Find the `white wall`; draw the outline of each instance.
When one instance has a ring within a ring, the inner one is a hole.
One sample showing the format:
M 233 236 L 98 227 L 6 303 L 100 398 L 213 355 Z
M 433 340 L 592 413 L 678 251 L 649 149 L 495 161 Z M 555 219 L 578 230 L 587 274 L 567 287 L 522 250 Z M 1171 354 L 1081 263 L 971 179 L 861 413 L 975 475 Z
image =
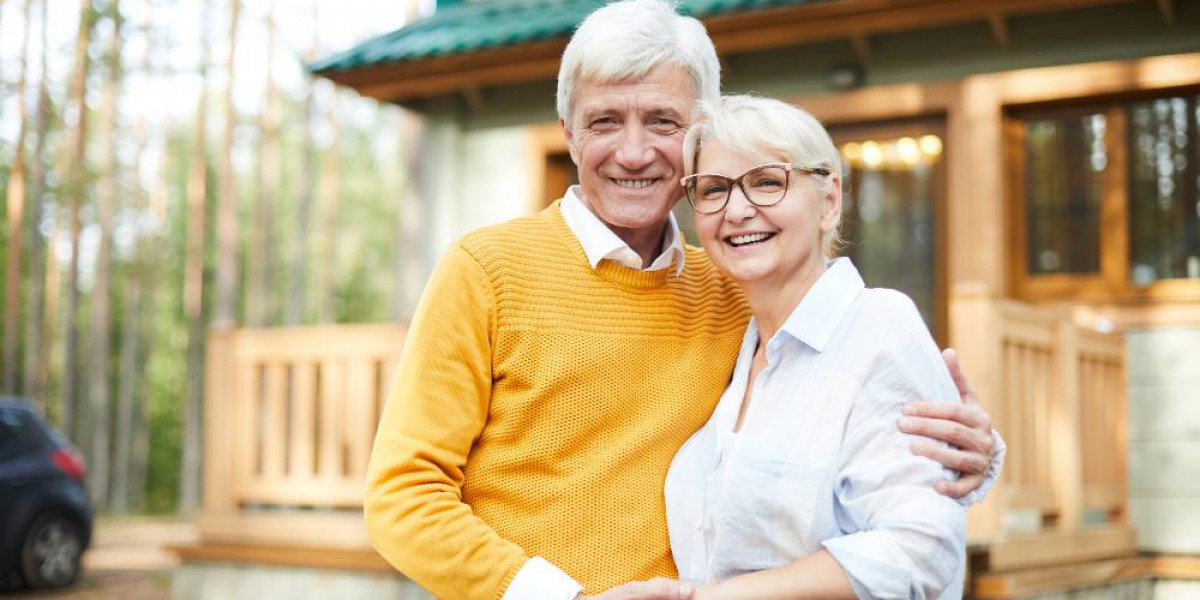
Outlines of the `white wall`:
M 419 256 L 404 262 L 406 269 L 414 268 L 418 271 L 404 279 L 404 296 L 395 312 L 402 315 L 411 313 L 429 275 L 446 248 L 470 231 L 528 214 L 541 182 L 530 180 L 533 167 L 529 162 L 533 156 L 528 126 L 521 124 L 466 129 L 457 106 L 443 106 L 426 114 L 422 133 L 418 183 L 419 206 L 415 210 L 419 224 L 411 234 L 420 239 L 416 244 L 405 243 L 404 247 L 418 252 Z
M 1130 509 L 1132 522 L 1138 527 L 1140 548 L 1158 552 L 1200 552 L 1200 329 L 1157 329 L 1127 331 L 1129 398 Z

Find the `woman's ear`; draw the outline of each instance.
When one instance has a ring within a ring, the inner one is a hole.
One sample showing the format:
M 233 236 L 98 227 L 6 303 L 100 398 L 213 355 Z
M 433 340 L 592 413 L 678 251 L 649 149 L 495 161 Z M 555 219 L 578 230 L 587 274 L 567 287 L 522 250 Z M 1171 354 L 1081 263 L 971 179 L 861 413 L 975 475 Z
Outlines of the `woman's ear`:
M 822 196 L 821 232 L 827 232 L 835 230 L 840 222 L 842 209 L 842 185 L 840 175 L 832 174 L 829 177 L 830 190 Z

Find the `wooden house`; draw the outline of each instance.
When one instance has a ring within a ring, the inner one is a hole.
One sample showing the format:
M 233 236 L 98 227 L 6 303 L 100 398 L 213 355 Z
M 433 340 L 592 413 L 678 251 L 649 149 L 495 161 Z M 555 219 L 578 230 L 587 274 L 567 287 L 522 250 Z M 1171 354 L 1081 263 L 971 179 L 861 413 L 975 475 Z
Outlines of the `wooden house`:
M 721 55 L 724 90 L 774 96 L 806 107 L 829 127 L 849 169 L 844 252 L 854 259 L 870 285 L 904 289 L 916 300 L 938 341 L 954 345 L 1010 447 L 1007 471 L 987 502 L 970 512 L 971 592 L 978 598 L 1019 598 L 1070 593 L 1072 598 L 1200 597 L 1200 3 L 1193 0 L 684 0 L 683 10 L 703 20 Z M 390 591 L 387 568 L 369 549 L 357 513 L 362 473 L 382 393 L 403 327 L 214 333 L 210 347 L 205 513 L 198 519 L 203 544 L 183 550 L 185 575 L 219 564 L 271 564 L 372 573 Z M 412 192 L 399 199 L 408 224 L 401 243 L 415 281 L 423 281 L 445 246 L 471 229 L 536 211 L 558 198 L 575 177 L 553 106 L 558 59 L 573 28 L 601 0 L 482 0 L 446 5 L 419 21 L 320 61 L 313 72 L 382 102 L 399 103 L 422 116 L 419 159 L 413 162 Z M 231 429 L 241 432 L 236 443 L 222 442 Z

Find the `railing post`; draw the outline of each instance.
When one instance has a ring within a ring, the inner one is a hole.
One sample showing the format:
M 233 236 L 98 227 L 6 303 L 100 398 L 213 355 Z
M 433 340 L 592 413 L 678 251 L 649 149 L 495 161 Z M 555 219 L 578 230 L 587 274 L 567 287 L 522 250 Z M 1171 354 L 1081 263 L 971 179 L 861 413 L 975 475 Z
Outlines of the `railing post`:
M 1062 531 L 1077 531 L 1082 527 L 1084 514 L 1082 452 L 1082 427 L 1079 342 L 1078 331 L 1069 316 L 1064 314 L 1057 324 L 1056 372 L 1051 411 L 1051 452 L 1048 458 L 1056 475 L 1053 482 L 1060 512 L 1058 526 Z
M 992 297 L 980 287 L 958 285 L 950 301 L 950 339 L 959 356 L 961 365 L 979 396 L 982 407 L 992 416 L 994 427 L 1002 433 L 1006 428 L 1006 417 L 1003 405 L 1004 391 L 1001 384 L 998 326 Z M 1003 533 L 1003 521 L 1007 503 L 1004 476 L 997 482 L 985 501 L 971 508 L 968 513 L 968 535 L 970 542 L 984 542 Z
M 234 457 L 229 433 L 234 432 L 234 404 L 235 400 L 233 370 L 236 330 L 227 329 L 210 332 L 207 337 L 204 406 L 204 446 L 202 506 L 205 513 L 232 512 L 236 507 L 232 486 Z

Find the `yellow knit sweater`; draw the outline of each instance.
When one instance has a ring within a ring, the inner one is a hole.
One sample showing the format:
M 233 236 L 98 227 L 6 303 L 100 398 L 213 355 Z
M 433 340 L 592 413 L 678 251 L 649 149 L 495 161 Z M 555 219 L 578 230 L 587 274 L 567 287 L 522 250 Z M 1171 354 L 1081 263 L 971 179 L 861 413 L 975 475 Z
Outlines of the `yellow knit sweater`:
M 529 556 L 541 556 L 568 572 L 592 594 L 627 581 L 676 574 L 669 551 L 662 491 L 663 479 L 676 450 L 707 419 L 728 380 L 749 313 L 739 289 L 716 271 L 698 248 L 687 248 L 684 271 L 635 271 L 604 260 L 594 271 L 555 205 L 536 215 L 474 232 L 452 247 L 433 274 L 409 331 L 405 351 L 380 424 L 371 459 L 365 509 L 373 544 L 396 568 L 442 599 L 498 599 Z

